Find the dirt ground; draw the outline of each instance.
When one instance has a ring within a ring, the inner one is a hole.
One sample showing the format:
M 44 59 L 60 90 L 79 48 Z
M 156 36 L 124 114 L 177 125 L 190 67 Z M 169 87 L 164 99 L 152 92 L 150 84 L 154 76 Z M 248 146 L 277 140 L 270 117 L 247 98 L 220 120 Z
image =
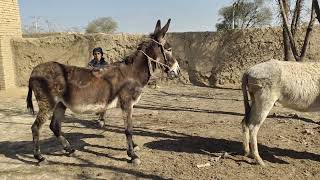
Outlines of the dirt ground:
M 267 166 L 263 167 L 254 164 L 252 160 L 242 156 L 240 123 L 243 116 L 242 96 L 240 90 L 226 89 L 218 89 L 190 86 L 173 85 L 169 86 L 162 86 L 156 89 L 146 88 L 140 102 L 134 110 L 134 140 L 140 147 L 139 155 L 142 162 L 138 167 L 127 162 L 126 143 L 123 126 L 122 114 L 118 108 L 108 111 L 107 128 L 98 128 L 95 120 L 97 116 L 93 114 L 74 114 L 69 111 L 63 125 L 63 130 L 66 137 L 77 151 L 72 157 L 65 156 L 62 150 L 49 128 L 49 121 L 43 126 L 41 137 L 41 150 L 49 162 L 48 165 L 38 167 L 32 153 L 32 137 L 30 128 L 35 118 L 27 113 L 25 100 L 27 88 L 0 91 L 0 179 L 194 179 L 316 179 L 320 179 L 320 142 L 319 113 L 302 113 L 275 106 L 260 130 L 258 139 L 259 143 L 260 153 Z

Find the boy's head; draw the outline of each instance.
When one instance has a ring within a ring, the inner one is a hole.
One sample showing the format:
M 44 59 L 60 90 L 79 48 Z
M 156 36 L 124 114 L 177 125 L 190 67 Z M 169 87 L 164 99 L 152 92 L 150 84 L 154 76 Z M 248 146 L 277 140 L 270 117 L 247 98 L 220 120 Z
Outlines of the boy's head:
M 98 60 L 100 60 L 101 59 L 103 55 L 103 51 L 101 47 L 96 47 L 98 48 L 94 48 L 92 53 L 93 53 L 94 58 Z

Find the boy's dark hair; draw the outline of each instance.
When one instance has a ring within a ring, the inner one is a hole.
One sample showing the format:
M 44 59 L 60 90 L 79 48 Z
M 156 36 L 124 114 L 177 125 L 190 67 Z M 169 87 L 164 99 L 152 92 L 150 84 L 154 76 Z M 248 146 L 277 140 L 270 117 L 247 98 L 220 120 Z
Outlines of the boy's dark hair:
M 92 54 L 94 54 L 96 52 L 100 52 L 103 57 L 103 51 L 101 47 L 96 47 L 95 49 L 94 47 Z

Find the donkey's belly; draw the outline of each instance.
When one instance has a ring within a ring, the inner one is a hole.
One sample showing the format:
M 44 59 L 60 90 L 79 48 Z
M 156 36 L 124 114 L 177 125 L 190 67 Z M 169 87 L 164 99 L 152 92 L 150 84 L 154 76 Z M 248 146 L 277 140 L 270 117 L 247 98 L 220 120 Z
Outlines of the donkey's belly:
M 304 112 L 315 112 L 320 111 L 320 104 L 317 102 L 313 102 L 311 103 L 303 101 L 294 101 L 296 102 L 290 101 L 284 101 L 280 99 L 279 102 L 281 104 L 285 107 L 299 111 Z
M 85 103 L 79 104 L 71 104 L 64 101 L 63 99 L 59 98 L 56 97 L 55 99 L 56 103 L 61 102 L 68 108 L 73 112 L 78 113 L 90 113 L 103 112 L 107 110 L 112 108 L 119 107 L 118 101 L 118 97 L 117 97 L 112 101 L 108 104 L 104 103 L 86 104 Z
M 106 104 L 84 104 L 80 105 L 76 105 L 72 106 L 68 105 L 67 106 L 70 110 L 76 113 L 88 113 L 101 112 L 105 111 L 106 107 Z

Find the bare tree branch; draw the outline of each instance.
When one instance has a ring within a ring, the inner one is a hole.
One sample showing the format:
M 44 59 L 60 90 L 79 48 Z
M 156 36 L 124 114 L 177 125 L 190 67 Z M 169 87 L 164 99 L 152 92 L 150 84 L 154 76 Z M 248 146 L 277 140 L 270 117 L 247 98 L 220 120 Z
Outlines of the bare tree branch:
M 305 38 L 300 57 L 301 58 L 300 60 L 302 61 L 304 57 L 306 52 L 307 46 L 309 43 L 310 36 L 312 31 L 314 22 L 315 20 L 315 15 L 314 17 L 315 13 L 314 14 L 315 10 L 315 3 L 314 1 L 312 2 L 311 15 L 310 20 L 307 30 Z
M 303 0 L 297 0 L 296 3 L 293 16 L 292 18 L 291 29 L 293 37 L 294 39 L 296 34 L 298 24 L 300 20 L 301 11 L 302 7 L 302 4 Z
M 316 14 L 317 14 L 317 17 L 315 18 L 317 18 L 320 24 L 320 10 L 318 0 L 313 0 L 313 2 Z
M 307 46 L 309 42 L 310 37 L 315 19 L 314 15 L 315 5 L 316 5 L 313 0 L 310 20 L 307 30 L 306 35 L 304 41 L 303 47 L 302 48 L 301 53 L 299 56 L 298 54 L 294 39 L 291 31 L 289 28 L 288 21 L 288 19 L 285 12 L 284 11 L 284 6 L 282 0 L 278 0 L 280 6 L 281 12 L 281 14 L 283 18 L 284 27 L 289 37 L 290 43 L 292 50 L 292 52 L 296 61 L 302 61 L 304 57 L 306 52 Z
M 250 24 L 254 19 L 254 17 L 251 17 L 248 21 L 245 28 L 247 28 L 251 25 Z
M 284 60 L 286 61 L 290 61 L 291 59 L 291 53 L 289 52 L 293 51 L 291 45 L 290 41 L 289 33 L 287 33 L 287 29 L 289 30 L 288 24 L 288 20 L 287 16 L 289 15 L 289 9 L 288 0 L 278 0 L 280 7 L 280 12 L 282 16 L 283 30 L 282 32 L 283 36 L 284 55 Z M 292 38 L 293 40 L 293 37 Z

